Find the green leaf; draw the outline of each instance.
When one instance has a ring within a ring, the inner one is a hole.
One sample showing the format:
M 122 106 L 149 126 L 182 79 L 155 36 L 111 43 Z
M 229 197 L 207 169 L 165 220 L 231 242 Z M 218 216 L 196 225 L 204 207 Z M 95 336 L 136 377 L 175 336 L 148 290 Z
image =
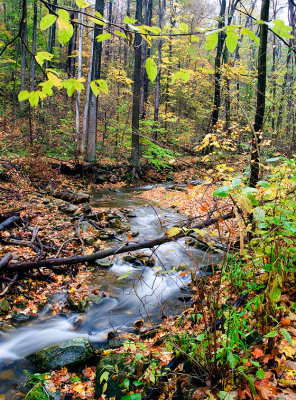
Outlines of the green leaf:
M 141 394 L 139 393 L 132 393 L 134 394 L 129 394 L 125 396 L 122 397 L 121 400 L 141 400 Z
M 100 88 L 97 86 L 96 81 L 92 81 L 91 83 L 90 81 L 90 86 L 92 91 L 96 97 L 97 97 L 100 91 Z
M 276 331 L 271 331 L 267 334 L 263 336 L 266 338 L 272 338 L 278 335 L 278 332 Z
M 109 376 L 109 372 L 108 371 L 104 371 L 101 375 L 100 378 L 100 382 L 101 384 L 103 380 L 106 381 L 108 381 Z
M 260 186 L 264 188 L 269 188 L 270 186 L 269 182 L 261 180 L 259 181 L 258 181 L 257 185 Z
M 89 17 L 89 19 L 93 22 L 98 25 L 105 26 L 106 24 L 106 23 L 97 18 Z
M 69 42 L 71 39 L 73 35 L 73 28 L 72 24 L 68 24 L 68 30 L 63 29 L 58 31 L 58 39 L 61 45 L 63 45 Z
M 231 351 L 227 351 L 227 360 L 231 369 L 234 369 L 236 365 L 236 360 L 232 352 Z
M 18 95 L 18 99 L 20 103 L 21 102 L 27 100 L 29 97 L 29 92 L 27 90 L 23 90 L 25 91 L 21 91 Z
M 237 393 L 235 392 L 231 392 L 219 391 L 219 399 L 222 400 L 236 400 L 237 398 Z
M 133 19 L 128 16 L 126 16 L 123 21 L 125 24 L 132 24 L 136 23 L 137 20 L 135 19 Z
M 126 34 L 120 31 L 115 30 L 114 33 L 121 37 L 125 39 L 127 39 L 127 38 Z
M 195 55 L 195 46 L 194 48 L 193 44 L 190 44 L 187 49 L 188 53 L 192 56 L 190 57 L 195 57 L 196 53 Z
M 280 329 L 280 332 L 284 338 L 288 341 L 291 346 L 293 346 L 292 339 L 290 334 L 287 330 L 283 328 L 284 329 Z
M 91 5 L 90 4 L 88 1 L 80 0 L 76 0 L 76 5 L 80 8 L 82 9 L 87 7 Z
M 226 186 L 223 186 L 217 189 L 213 192 L 213 196 L 223 197 L 227 197 L 230 193 L 230 187 Z
M 174 84 L 176 80 L 181 80 L 185 83 L 189 81 L 190 77 L 190 76 L 192 72 L 191 70 L 181 70 L 179 71 L 178 71 L 172 75 L 172 84 Z
M 233 178 L 232 185 L 231 184 L 232 188 L 236 188 L 236 187 L 241 185 L 242 181 L 240 178 L 235 178 L 234 180 Z
M 209 50 L 213 50 L 216 46 L 218 42 L 218 35 L 215 31 L 215 33 L 212 33 L 206 36 L 206 49 Z
M 70 21 L 70 17 L 69 13 L 66 10 L 60 9 L 58 11 L 59 18 L 64 22 L 67 23 Z
M 29 101 L 31 106 L 33 107 L 38 105 L 39 101 L 39 97 L 38 93 L 34 92 L 31 92 L 29 95 Z
M 133 385 L 137 387 L 141 385 L 143 385 L 143 383 L 138 381 L 133 381 Z
M 153 82 L 154 82 L 157 76 L 158 70 L 157 66 L 154 60 L 150 57 L 146 59 L 145 66 L 148 77 L 152 83 Z
M 109 93 L 108 86 L 106 81 L 102 79 L 100 79 L 96 81 L 99 85 L 100 90 L 104 93 L 107 94 Z
M 123 382 L 123 386 L 129 391 L 130 383 L 129 379 L 125 379 Z
M 105 40 L 107 40 L 111 38 L 111 34 L 109 33 L 102 33 L 104 34 L 99 34 L 96 38 L 97 42 L 99 42 L 99 43 Z
M 281 289 L 277 281 L 269 293 L 269 297 L 272 303 L 276 303 L 280 300 L 281 294 Z
M 253 212 L 253 216 L 256 221 L 263 222 L 265 221 L 265 213 L 264 209 L 263 209 L 260 207 L 256 207 Z
M 41 31 L 48 29 L 50 26 L 54 24 L 57 18 L 56 16 L 52 14 L 48 14 L 41 19 L 40 23 L 40 27 Z
M 263 380 L 265 376 L 265 372 L 261 369 L 260 369 L 256 372 L 256 376 L 261 380 Z
M 180 31 L 181 31 L 185 33 L 187 33 L 189 29 L 188 25 L 187 24 L 182 22 L 179 27 Z
M 242 28 L 241 31 L 242 34 L 247 36 L 251 39 L 254 40 L 259 46 L 260 41 L 259 39 L 254 32 L 253 32 L 248 28 Z
M 35 57 L 36 60 L 38 64 L 42 66 L 45 60 L 49 60 L 49 61 L 53 58 L 53 54 L 46 52 L 37 52 L 36 56 Z
M 228 32 L 230 33 L 227 33 L 226 41 L 225 41 L 227 49 L 228 49 L 230 53 L 234 52 L 237 46 L 237 37 L 236 33 L 232 32 Z

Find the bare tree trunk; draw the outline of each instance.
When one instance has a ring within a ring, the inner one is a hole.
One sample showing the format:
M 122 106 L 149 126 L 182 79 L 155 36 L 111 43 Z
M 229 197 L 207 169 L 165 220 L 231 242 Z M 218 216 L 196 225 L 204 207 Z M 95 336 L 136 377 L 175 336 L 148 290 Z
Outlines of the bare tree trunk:
M 218 32 L 218 42 L 216 55 L 215 60 L 215 72 L 214 76 L 215 80 L 214 97 L 214 106 L 211 119 L 211 129 L 217 124 L 219 116 L 219 111 L 221 103 L 221 61 L 223 48 L 225 40 L 225 32 Z M 226 1 L 227 0 L 221 0 L 220 12 L 218 25 L 218 29 L 222 29 L 225 25 Z
M 77 79 L 80 79 L 82 76 L 82 53 L 83 37 L 84 25 L 83 27 L 84 19 L 84 13 L 79 12 L 78 20 L 81 25 L 79 25 L 78 49 L 78 62 Z M 80 127 L 80 107 L 81 93 L 77 91 L 76 102 L 76 139 L 75 137 L 76 145 L 76 152 L 78 153 L 79 149 Z
M 87 138 L 87 142 L 85 158 L 88 162 L 96 162 L 97 136 L 97 126 L 98 104 L 98 99 L 90 89 L 89 94 L 89 107 L 88 111 Z M 102 42 L 98 43 L 96 39 L 97 36 L 102 33 L 102 27 L 98 25 L 95 25 L 93 35 L 93 40 L 92 44 L 93 48 L 93 54 L 91 72 L 91 82 L 100 78 L 101 68 Z M 96 0 L 95 6 L 95 10 L 99 12 L 103 15 L 104 9 L 104 0 Z
M 49 29 L 49 33 L 48 46 L 47 51 L 52 55 L 55 47 L 56 27 L 56 21 Z M 56 12 L 57 0 L 54 0 L 52 7 L 51 6 L 52 12 Z M 50 62 L 51 61 L 47 60 L 45 66 L 45 68 L 49 68 L 50 66 Z
M 80 153 L 84 155 L 86 147 L 87 139 L 88 124 L 89 114 L 89 101 L 90 95 L 89 97 L 90 89 L 90 85 L 92 72 L 93 56 L 93 47 L 92 45 L 91 52 L 89 63 L 89 69 L 87 85 L 86 93 L 86 97 L 84 111 L 84 116 L 83 120 L 82 133 L 80 145 Z
M 34 0 L 34 10 L 33 25 L 33 29 L 32 48 L 32 60 L 31 79 L 31 91 L 34 91 L 35 77 L 35 72 L 36 62 L 35 58 L 36 50 L 36 46 L 37 26 L 37 0 Z
M 127 65 L 127 61 L 128 45 L 126 41 L 125 40 L 124 51 L 124 65 Z M 130 17 L 130 4 L 131 0 L 127 0 L 127 8 L 126 15 Z M 127 25 L 126 26 L 127 28 Z
M 27 0 L 23 0 L 23 18 L 21 24 L 22 24 L 21 29 L 21 42 L 22 40 L 21 49 L 21 70 L 20 74 L 21 80 L 21 85 L 20 90 L 23 91 L 25 90 L 26 82 L 26 53 L 27 31 Z M 20 109 L 21 113 L 23 113 L 25 105 L 25 101 L 21 101 L 23 102 L 20 102 Z
M 149 47 L 146 41 L 144 41 L 143 45 L 142 76 L 143 74 L 142 79 L 143 79 L 142 83 L 141 100 L 141 105 L 140 109 L 141 119 L 145 119 L 146 113 L 146 108 L 148 100 L 149 81 L 145 66 L 146 60 L 146 59 L 150 57 L 151 51 L 151 47 Z M 145 25 L 151 26 L 152 22 L 153 2 L 153 0 L 144 0 L 144 21 Z
M 260 44 L 258 54 L 258 72 L 257 95 L 256 112 L 255 117 L 254 130 L 256 134 L 252 140 L 251 160 L 250 169 L 250 186 L 255 187 L 259 179 L 260 163 L 260 144 L 261 140 L 259 134 L 263 127 L 265 108 L 266 79 L 266 68 L 267 50 L 268 28 L 267 24 L 260 24 Z M 262 0 L 261 11 L 261 15 L 260 19 L 263 21 L 268 21 L 269 17 L 270 0 Z
M 157 140 L 157 130 L 159 118 L 160 93 L 161 68 L 162 56 L 162 39 L 161 36 L 158 40 L 158 60 L 157 65 L 158 71 L 157 69 L 156 86 L 155 104 L 154 111 L 154 120 L 155 124 L 154 128 L 153 137 L 154 140 Z M 159 28 L 162 29 L 164 15 L 165 15 L 166 4 L 166 0 L 159 0 Z
M 133 88 L 133 94 L 132 117 L 132 147 L 131 160 L 133 168 L 133 174 L 135 178 L 140 170 L 140 151 L 139 128 L 140 100 L 141 96 L 141 69 L 142 47 L 142 39 L 140 34 L 136 32 L 134 40 L 134 72 L 133 77 L 134 81 Z M 143 0 L 136 0 L 136 18 L 139 23 L 143 22 L 142 21 L 142 14 Z

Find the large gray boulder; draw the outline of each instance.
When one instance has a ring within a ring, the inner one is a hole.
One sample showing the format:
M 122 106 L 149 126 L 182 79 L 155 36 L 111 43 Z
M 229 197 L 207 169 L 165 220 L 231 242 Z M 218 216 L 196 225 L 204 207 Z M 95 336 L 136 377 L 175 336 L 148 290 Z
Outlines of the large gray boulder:
M 95 355 L 95 352 L 88 339 L 84 338 L 78 337 L 69 340 L 61 344 L 57 345 L 47 348 L 41 350 L 27 357 L 33 364 L 35 364 L 40 371 L 47 371 L 57 369 L 63 367 L 73 367 L 82 364 Z

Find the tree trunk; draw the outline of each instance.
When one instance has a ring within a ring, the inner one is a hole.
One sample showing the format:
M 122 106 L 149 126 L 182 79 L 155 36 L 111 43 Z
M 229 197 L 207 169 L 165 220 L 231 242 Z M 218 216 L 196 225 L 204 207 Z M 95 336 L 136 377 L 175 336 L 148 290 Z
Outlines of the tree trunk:
M 148 99 L 149 80 L 148 77 L 145 66 L 146 60 L 146 59 L 150 57 L 151 51 L 151 46 L 150 48 L 145 40 L 143 44 L 142 77 L 143 81 L 142 81 L 141 104 L 140 111 L 141 115 L 141 119 L 145 119 L 146 115 L 146 110 Z M 153 0 L 144 0 L 144 21 L 145 25 L 150 26 L 151 26 L 152 22 L 153 2 Z
M 261 141 L 259 132 L 262 131 L 264 118 L 265 106 L 266 80 L 266 70 L 267 48 L 268 28 L 267 24 L 260 24 L 260 44 L 258 54 L 258 66 L 257 97 L 255 118 L 254 129 L 256 136 L 252 138 L 251 162 L 250 167 L 250 186 L 255 187 L 259 179 L 260 146 Z M 262 0 L 260 20 L 264 21 L 268 21 L 269 17 L 270 0 Z
M 133 94 L 132 117 L 132 147 L 131 160 L 133 168 L 133 175 L 136 176 L 139 171 L 140 167 L 140 151 L 139 128 L 140 100 L 141 96 L 141 69 L 142 47 L 142 39 L 140 34 L 136 32 L 134 40 L 134 72 L 133 77 L 134 81 L 133 86 Z M 136 18 L 139 23 L 142 23 L 142 12 L 143 0 L 136 0 Z
M 157 65 L 158 71 L 157 69 L 156 86 L 155 102 L 154 113 L 154 122 L 155 122 L 153 135 L 153 139 L 157 141 L 157 130 L 159 118 L 160 93 L 161 68 L 162 56 L 162 40 L 161 36 L 158 40 L 158 60 Z M 166 0 L 159 0 L 159 28 L 162 29 L 163 21 L 164 16 L 166 7 Z
M 82 130 L 82 134 L 80 144 L 80 153 L 84 155 L 86 147 L 87 139 L 88 124 L 89 114 L 89 100 L 90 96 L 89 94 L 91 89 L 90 88 L 91 77 L 92 73 L 93 53 L 93 47 L 92 45 L 91 52 L 89 63 L 89 69 L 87 85 L 86 93 L 86 97 L 84 110 L 84 114 Z
M 31 91 L 34 91 L 35 77 L 35 72 L 36 62 L 35 58 L 36 52 L 36 46 L 37 26 L 37 0 L 34 0 L 34 10 L 33 25 L 33 29 L 32 48 L 32 60 L 31 79 Z
M 21 42 L 22 40 L 21 49 L 21 70 L 20 74 L 21 78 L 21 85 L 20 90 L 24 92 L 26 85 L 26 53 L 27 31 L 27 0 L 23 0 L 23 16 L 21 30 Z M 23 113 L 25 105 L 25 101 L 21 101 L 23 102 L 20 102 L 20 109 L 21 113 Z
M 82 76 L 82 55 L 83 37 L 84 25 L 83 27 L 84 19 L 84 13 L 79 12 L 78 20 L 81 25 L 79 25 L 78 49 L 78 62 L 77 79 L 80 79 Z M 76 100 L 76 147 L 75 145 L 77 154 L 79 150 L 80 126 L 80 107 L 81 93 L 77 91 Z
M 47 51 L 52 55 L 55 47 L 56 27 L 56 21 L 49 29 L 49 33 L 48 46 Z M 56 11 L 57 1 L 58 0 L 54 0 L 53 4 L 51 8 L 54 13 Z M 45 68 L 49 68 L 50 66 L 50 62 L 51 61 L 47 60 L 45 66 Z
M 90 89 L 89 94 L 88 120 L 87 127 L 87 142 L 85 159 L 89 162 L 96 162 L 97 135 L 97 125 L 98 103 L 98 99 Z M 95 80 L 100 79 L 101 67 L 102 42 L 98 43 L 96 39 L 97 36 L 102 33 L 102 27 L 95 24 L 93 35 L 93 40 L 92 44 L 93 48 L 93 54 L 91 70 L 91 81 Z M 103 16 L 104 8 L 104 0 L 96 0 L 95 6 L 95 10 L 99 12 Z
M 218 32 L 218 39 L 217 50 L 215 60 L 215 72 L 214 79 L 215 77 L 214 98 L 214 106 L 211 119 L 211 129 L 217 124 L 219 116 L 219 111 L 221 103 L 221 65 L 222 53 L 225 40 L 225 32 Z M 222 0 L 221 5 L 219 18 L 218 29 L 222 29 L 225 25 L 226 1 L 227 0 Z

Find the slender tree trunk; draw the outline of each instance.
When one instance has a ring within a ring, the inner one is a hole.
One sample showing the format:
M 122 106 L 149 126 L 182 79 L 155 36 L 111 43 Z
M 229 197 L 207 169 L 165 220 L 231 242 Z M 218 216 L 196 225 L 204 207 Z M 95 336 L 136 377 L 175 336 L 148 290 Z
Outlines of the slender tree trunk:
M 87 143 L 85 159 L 89 162 L 96 162 L 97 136 L 97 126 L 98 104 L 98 99 L 90 89 L 89 94 L 89 106 L 88 113 L 87 136 Z M 93 55 L 91 71 L 91 81 L 96 81 L 94 80 L 100 79 L 101 67 L 102 42 L 98 43 L 96 39 L 97 36 L 102 33 L 102 27 L 98 25 L 95 25 L 93 35 L 93 40 L 92 44 L 93 48 Z M 100 12 L 102 16 L 104 12 L 104 0 L 96 0 L 95 6 L 95 10 Z
M 135 178 L 139 172 L 140 166 L 140 155 L 139 120 L 140 109 L 141 87 L 141 69 L 142 47 L 142 39 L 140 34 L 136 32 L 134 40 L 134 72 L 133 77 L 134 81 L 133 88 L 133 94 L 132 117 L 132 147 L 131 160 L 133 168 L 133 174 Z M 136 18 L 139 23 L 143 22 L 142 21 L 142 14 L 143 0 L 136 0 Z
M 20 89 L 21 91 L 25 90 L 26 84 L 26 54 L 27 32 L 27 0 L 23 0 L 23 17 L 21 29 L 21 38 L 22 42 L 21 47 L 21 70 L 20 74 L 21 80 L 21 85 Z M 23 102 L 20 102 L 20 109 L 21 113 L 23 113 L 25 105 L 25 101 L 21 101 Z
M 154 118 L 155 126 L 153 134 L 153 139 L 157 141 L 157 130 L 159 118 L 160 93 L 161 68 L 162 56 L 162 40 L 161 36 L 158 40 L 158 60 L 157 65 L 158 71 L 157 69 L 156 86 L 155 104 L 154 111 Z M 166 0 L 159 0 L 159 27 L 162 31 L 163 20 L 165 12 L 166 6 Z
M 78 49 L 78 62 L 77 79 L 80 79 L 82 76 L 82 55 L 83 37 L 84 25 L 83 27 L 84 19 L 84 13 L 79 12 L 78 20 L 81 25 L 79 25 Z M 76 145 L 76 152 L 78 153 L 79 149 L 80 127 L 80 107 L 81 93 L 77 91 L 76 102 L 76 139 L 75 137 Z
M 259 179 L 260 155 L 260 131 L 262 131 L 264 118 L 265 108 L 266 79 L 266 68 L 267 50 L 268 28 L 267 24 L 260 24 L 260 44 L 258 54 L 258 66 L 257 97 L 254 129 L 256 136 L 252 138 L 251 164 L 250 165 L 250 186 L 255 187 Z M 263 21 L 268 21 L 269 17 L 270 0 L 262 0 L 261 9 L 261 14 L 260 19 Z
M 225 40 L 225 32 L 218 32 L 218 39 L 217 50 L 215 60 L 215 72 L 214 79 L 215 77 L 214 98 L 214 106 L 211 119 L 211 129 L 217 124 L 219 116 L 219 111 L 221 103 L 221 65 L 222 53 Z M 221 5 L 218 25 L 218 29 L 222 29 L 225 25 L 226 1 L 227 0 L 221 0 Z
M 109 0 L 108 15 L 109 28 L 111 28 L 112 18 L 113 4 L 113 0 Z M 106 41 L 106 56 L 108 60 L 109 60 L 111 53 L 111 41 L 110 39 Z
M 169 63 L 167 74 L 166 82 L 165 97 L 165 132 L 167 132 L 168 125 L 167 116 L 169 106 L 170 88 L 170 84 L 172 72 L 172 57 L 173 53 L 172 38 L 171 34 L 175 25 L 176 18 L 176 6 L 171 0 L 170 3 L 170 27 L 169 46 L 168 57 L 170 62 Z
M 140 112 L 141 114 L 141 119 L 145 119 L 146 115 L 146 109 L 148 100 L 149 82 L 148 76 L 145 67 L 146 59 L 150 57 L 151 51 L 151 47 L 149 47 L 146 41 L 144 41 L 143 45 L 142 76 L 143 74 L 142 79 L 143 79 L 142 83 L 141 102 Z M 144 0 L 144 21 L 145 25 L 151 26 L 152 22 L 153 2 L 153 0 Z
M 124 51 L 124 65 L 127 65 L 128 57 L 127 58 L 128 52 L 128 45 L 126 41 L 125 40 Z M 130 17 L 130 4 L 131 0 L 127 0 L 127 6 L 126 15 Z M 127 24 L 126 27 L 128 28 Z
M 49 33 L 48 46 L 47 51 L 52 55 L 55 47 L 56 27 L 56 21 L 49 29 Z M 56 11 L 56 7 L 58 3 L 58 0 L 54 0 L 53 4 L 51 8 L 54 13 Z M 51 63 L 47 60 L 44 67 L 49 68 Z
M 86 147 L 87 139 L 88 124 L 89 114 L 89 100 L 90 96 L 89 94 L 91 89 L 90 88 L 91 77 L 92 73 L 93 55 L 93 47 L 92 45 L 91 52 L 89 63 L 89 69 L 87 85 L 86 93 L 86 97 L 84 111 L 84 116 L 83 120 L 82 133 L 80 145 L 80 153 L 84 155 Z
M 34 91 L 35 77 L 35 72 L 36 62 L 35 58 L 36 52 L 36 46 L 37 26 L 37 0 L 34 0 L 34 10 L 33 25 L 33 29 L 32 48 L 32 60 L 31 79 L 31 91 Z

